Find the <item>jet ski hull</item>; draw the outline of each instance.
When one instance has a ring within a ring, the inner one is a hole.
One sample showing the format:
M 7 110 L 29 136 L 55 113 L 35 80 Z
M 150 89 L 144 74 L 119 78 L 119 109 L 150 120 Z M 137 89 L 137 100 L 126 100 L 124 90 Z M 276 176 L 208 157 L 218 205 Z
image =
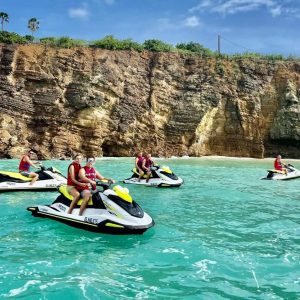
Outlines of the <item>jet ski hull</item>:
M 67 183 L 67 179 L 58 171 L 51 167 L 51 168 L 37 172 L 40 179 L 36 181 L 33 185 L 30 185 L 30 178 L 24 177 L 18 173 L 14 172 L 6 172 L 0 171 L 0 192 L 19 191 L 50 191 L 56 190 L 59 186 Z
M 61 186 L 59 189 L 60 194 L 51 205 L 41 205 L 28 207 L 27 210 L 31 212 L 33 216 L 48 218 L 64 223 L 71 226 L 94 232 L 116 234 L 141 234 L 154 225 L 153 219 L 146 213 L 142 209 L 131 197 L 128 190 L 118 186 L 113 188 L 112 190 L 106 187 L 104 191 L 94 193 L 82 215 L 79 215 L 80 207 L 83 200 L 81 198 L 70 215 L 67 213 L 73 198 L 68 192 L 66 186 Z
M 130 184 L 142 185 L 146 186 L 161 187 L 179 187 L 183 184 L 183 180 L 181 179 L 182 180 L 171 181 L 173 182 L 166 181 L 159 179 L 160 180 L 153 179 L 149 179 L 149 181 L 147 183 L 145 179 L 141 179 L 139 182 L 137 177 L 132 177 L 124 180 L 123 179 L 123 183 Z
M 82 217 L 71 214 L 61 213 L 52 209 L 48 206 L 37 206 L 33 207 L 28 207 L 27 210 L 31 212 L 33 216 L 38 217 L 49 218 L 60 222 L 70 226 L 94 232 L 103 233 L 116 234 L 120 235 L 125 234 L 142 234 L 148 229 L 154 226 L 154 222 L 152 219 L 148 224 L 142 225 L 131 225 L 127 224 L 125 225 L 114 221 L 107 218 L 102 220 L 103 221 L 98 222 L 99 218 L 93 218 L 93 216 L 84 216 Z
M 293 166 L 292 165 L 288 165 L 287 170 L 289 171 L 286 173 L 282 172 L 284 171 L 272 170 L 268 170 L 268 175 L 265 177 L 264 177 L 260 179 L 273 180 L 288 180 L 295 179 L 300 177 L 300 171 Z
M 139 175 L 135 167 L 133 170 L 133 173 L 131 177 L 123 180 L 123 183 L 140 185 L 156 187 L 178 187 L 182 185 L 184 181 L 180 177 L 176 176 L 168 167 L 165 167 L 155 166 L 151 168 L 151 176 L 148 181 L 147 183 L 146 180 L 146 175 L 138 181 Z
M 288 175 L 282 174 L 275 174 L 272 176 L 267 177 L 269 176 L 267 176 L 262 178 L 262 179 L 269 180 L 288 180 L 295 179 L 300 177 L 300 173 L 299 171 L 297 172 L 293 172 L 286 174 Z
M 7 183 L 0 183 L 0 192 L 19 191 L 52 191 L 57 190 L 57 187 L 62 184 L 66 183 L 62 181 L 50 181 L 48 182 L 37 182 L 33 185 L 29 185 L 29 183 L 11 183 L 13 182 Z

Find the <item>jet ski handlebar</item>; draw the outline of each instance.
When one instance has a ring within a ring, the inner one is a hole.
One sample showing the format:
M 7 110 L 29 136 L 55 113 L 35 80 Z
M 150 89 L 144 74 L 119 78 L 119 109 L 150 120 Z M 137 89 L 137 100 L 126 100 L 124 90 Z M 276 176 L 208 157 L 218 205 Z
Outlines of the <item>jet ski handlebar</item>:
M 112 181 L 108 181 L 107 183 L 105 182 L 100 181 L 96 181 L 96 186 L 99 186 L 103 188 L 103 192 L 104 191 L 110 188 L 110 186 L 112 183 Z

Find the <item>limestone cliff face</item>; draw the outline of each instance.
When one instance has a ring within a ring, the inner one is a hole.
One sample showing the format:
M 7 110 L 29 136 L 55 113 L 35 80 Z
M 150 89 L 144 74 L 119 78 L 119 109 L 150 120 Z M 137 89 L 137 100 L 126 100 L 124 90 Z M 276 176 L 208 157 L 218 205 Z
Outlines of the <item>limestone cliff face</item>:
M 71 50 L 50 48 L 38 45 L 12 46 L 0 45 L 0 157 L 17 157 L 30 147 L 36 150 L 40 158 L 63 157 L 78 152 L 88 155 L 131 156 L 138 150 L 151 151 L 153 155 L 218 155 L 262 157 L 272 155 L 278 152 L 285 156 L 298 157 L 300 153 L 300 62 L 270 62 L 245 59 L 237 61 L 171 53 L 141 53 L 126 51 L 111 51 L 80 48 Z

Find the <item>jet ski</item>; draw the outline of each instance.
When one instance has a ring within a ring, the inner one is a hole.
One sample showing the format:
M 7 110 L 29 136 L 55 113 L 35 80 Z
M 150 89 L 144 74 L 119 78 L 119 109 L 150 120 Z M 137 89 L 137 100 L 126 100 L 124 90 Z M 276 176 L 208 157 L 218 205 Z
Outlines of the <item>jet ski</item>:
M 260 179 L 277 180 L 287 180 L 296 178 L 300 177 L 300 171 L 296 169 L 293 165 L 289 164 L 285 166 L 287 170 L 287 174 L 283 171 L 273 169 L 271 170 L 267 170 L 268 172 L 267 176 Z
M 141 234 L 154 225 L 154 221 L 132 198 L 127 188 L 123 188 L 120 186 L 116 186 L 110 189 L 109 184 L 100 183 L 100 187 L 102 187 L 102 191 L 97 190 L 89 201 L 87 207 L 84 211 L 82 216 L 79 216 L 79 211 L 82 200 L 81 198 L 73 210 L 71 215 L 67 213 L 73 197 L 68 193 L 65 185 L 59 187 L 60 194 L 54 202 L 50 205 L 40 205 L 32 207 L 28 207 L 27 210 L 32 212 L 32 216 L 45 217 L 50 218 L 78 228 L 96 232 L 116 234 Z
M 138 170 L 135 168 L 132 170 L 133 174 L 130 178 L 124 179 L 123 182 L 127 184 L 133 184 L 149 186 L 162 187 L 178 187 L 183 184 L 183 179 L 179 178 L 178 176 L 174 174 L 170 168 L 166 166 L 154 166 L 150 168 L 151 170 L 151 174 L 148 182 L 146 182 L 147 175 L 144 175 L 138 182 L 139 175 Z
M 24 176 L 17 172 L 0 171 L 0 192 L 15 191 L 38 191 L 53 190 L 57 190 L 57 187 L 68 182 L 66 178 L 60 171 L 53 167 L 46 168 L 42 165 L 40 170 L 35 172 L 35 173 L 39 174 L 39 179 L 32 185 L 29 184 L 32 179 L 28 177 Z

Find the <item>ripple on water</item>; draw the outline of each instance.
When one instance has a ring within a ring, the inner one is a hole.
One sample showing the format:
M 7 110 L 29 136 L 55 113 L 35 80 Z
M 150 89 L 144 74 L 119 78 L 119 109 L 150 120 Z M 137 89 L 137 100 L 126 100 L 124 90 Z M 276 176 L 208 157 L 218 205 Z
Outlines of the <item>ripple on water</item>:
M 56 193 L 21 193 L 1 194 L 0 209 L 1 244 L 0 269 L 0 298 L 45 299 L 146 299 L 296 299 L 300 297 L 299 272 L 300 248 L 300 221 L 299 180 L 280 182 L 261 180 L 270 164 L 270 160 L 248 160 L 208 158 L 160 160 L 159 162 L 169 166 L 186 181 L 180 188 L 166 189 L 128 186 L 133 197 L 155 220 L 156 226 L 140 236 L 116 236 L 86 232 L 51 220 L 32 217 L 25 207 L 32 205 L 52 203 Z M 101 173 L 120 181 L 129 176 L 133 159 L 118 158 L 97 160 L 96 165 Z M 66 172 L 68 162 L 54 161 L 50 163 Z M 0 169 L 14 166 L 18 161 L 0 161 Z

